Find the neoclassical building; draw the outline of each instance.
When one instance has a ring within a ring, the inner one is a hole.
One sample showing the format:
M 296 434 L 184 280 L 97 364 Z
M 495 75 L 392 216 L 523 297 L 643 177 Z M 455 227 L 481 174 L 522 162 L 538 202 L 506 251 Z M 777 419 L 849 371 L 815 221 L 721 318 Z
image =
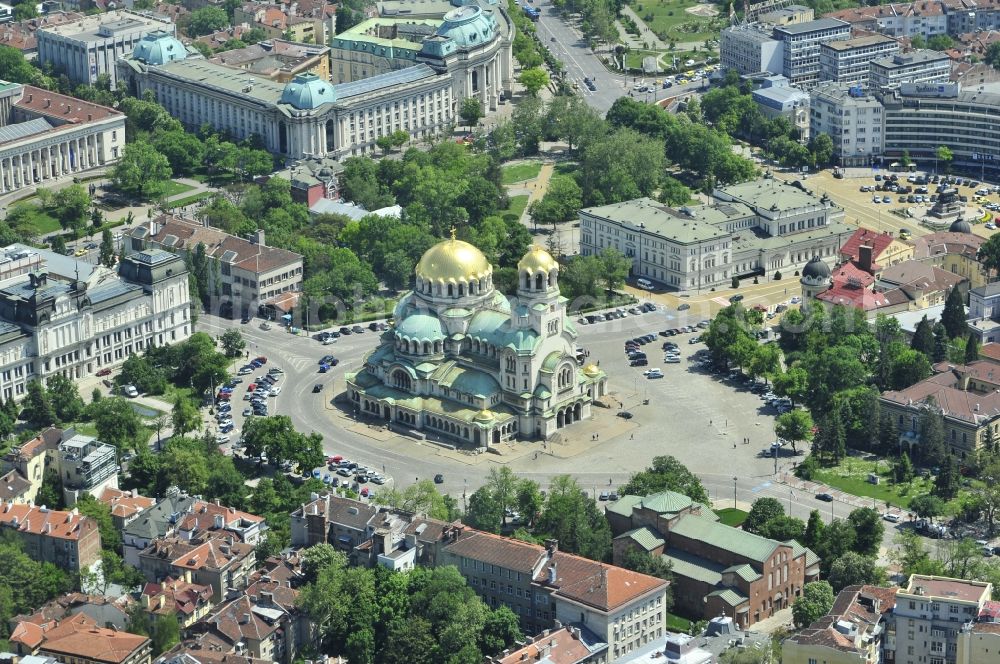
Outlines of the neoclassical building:
M 559 264 L 543 249 L 534 245 L 518 264 L 518 297 L 510 299 L 493 288 L 491 264 L 476 247 L 453 237 L 427 250 L 416 267 L 416 289 L 402 297 L 394 312 L 395 323 L 383 334 L 379 346 L 365 356 L 362 370 L 346 375 L 347 395 L 359 412 L 389 421 L 397 428 L 432 432 L 463 444 L 485 447 L 508 440 L 548 438 L 560 429 L 589 416 L 592 402 L 606 392 L 607 374 L 592 364 L 580 369 L 574 355 L 577 333 L 567 316 L 558 285 Z
M 164 30 L 147 34 L 129 56 L 117 60 L 118 79 L 132 95 L 140 96 L 149 91 L 176 118 L 192 129 L 207 124 L 240 140 L 256 136 L 268 151 L 293 159 L 352 156 L 374 150 L 379 137 L 403 130 L 413 139 L 427 139 L 455 125 L 463 102 L 468 97 L 479 99 L 485 111 L 496 110 L 502 95 L 511 91 L 513 25 L 496 0 L 454 0 L 434 31 L 409 48 L 387 53 L 386 39 L 379 37 L 379 26 L 338 37 L 339 63 L 347 62 L 357 75 L 341 76 L 339 65 L 333 83 L 307 71 L 282 84 L 239 68 L 208 61 Z M 381 28 L 396 30 L 388 19 Z

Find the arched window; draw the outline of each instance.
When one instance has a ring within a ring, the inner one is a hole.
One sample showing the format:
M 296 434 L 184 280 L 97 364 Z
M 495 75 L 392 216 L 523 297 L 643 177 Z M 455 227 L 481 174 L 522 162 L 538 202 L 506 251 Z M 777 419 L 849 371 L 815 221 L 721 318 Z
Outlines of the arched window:
M 392 384 L 395 388 L 409 391 L 412 386 L 412 382 L 408 373 L 402 369 L 398 369 L 392 373 Z
M 435 341 L 434 344 L 434 352 L 437 353 L 441 352 L 441 342 L 439 341 Z
M 453 291 L 453 286 L 452 284 L 448 284 L 447 289 L 447 295 L 449 296 L 453 296 L 454 292 Z
M 464 288 L 465 288 L 463 283 L 459 283 L 458 286 L 458 296 L 461 296 L 460 297 L 465 295 Z
M 543 275 L 539 273 L 536 277 L 536 290 L 540 290 L 539 291 L 543 290 Z
M 430 343 L 425 341 L 423 344 L 423 353 L 425 354 L 429 354 L 430 352 Z

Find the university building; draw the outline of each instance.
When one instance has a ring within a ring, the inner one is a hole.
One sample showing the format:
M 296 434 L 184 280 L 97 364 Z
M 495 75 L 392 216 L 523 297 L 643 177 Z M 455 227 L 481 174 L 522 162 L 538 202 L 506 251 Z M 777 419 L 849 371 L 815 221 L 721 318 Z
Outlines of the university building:
M 0 81 L 0 194 L 16 191 L 29 186 L 46 183 L 51 179 L 113 164 L 120 156 L 125 144 L 125 115 L 116 110 L 32 86 Z

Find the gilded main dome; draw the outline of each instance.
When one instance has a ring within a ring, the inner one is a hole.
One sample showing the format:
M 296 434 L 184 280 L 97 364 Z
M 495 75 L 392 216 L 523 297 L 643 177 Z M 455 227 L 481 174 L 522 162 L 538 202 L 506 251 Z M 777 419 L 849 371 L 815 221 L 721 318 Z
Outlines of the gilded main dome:
M 483 253 L 471 244 L 454 238 L 454 234 L 451 239 L 441 241 L 426 251 L 421 258 L 415 270 L 417 276 L 427 281 L 447 283 L 475 280 L 488 276 L 492 271 L 492 266 Z
M 537 245 L 532 245 L 527 252 L 518 263 L 518 270 L 534 273 L 540 271 L 547 273 L 554 269 L 558 270 L 559 264 L 548 251 Z

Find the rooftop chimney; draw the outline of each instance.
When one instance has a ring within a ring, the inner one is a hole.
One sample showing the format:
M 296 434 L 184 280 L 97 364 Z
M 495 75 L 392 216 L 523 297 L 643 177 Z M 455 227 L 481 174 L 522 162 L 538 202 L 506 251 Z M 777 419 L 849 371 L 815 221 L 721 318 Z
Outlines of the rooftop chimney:
M 249 613 L 245 613 L 241 615 L 240 623 L 243 624 L 248 624 L 250 621 L 250 615 Z

